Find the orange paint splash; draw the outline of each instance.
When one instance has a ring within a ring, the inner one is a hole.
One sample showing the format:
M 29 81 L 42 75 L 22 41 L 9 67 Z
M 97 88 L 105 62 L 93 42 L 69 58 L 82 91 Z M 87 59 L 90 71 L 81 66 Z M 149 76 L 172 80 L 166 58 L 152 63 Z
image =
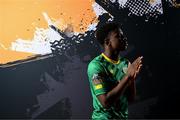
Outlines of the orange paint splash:
M 7 49 L 8 48 L 10 47 L 12 42 L 19 38 L 30 40 L 33 38 L 34 30 L 35 32 L 35 27 L 46 28 L 48 28 L 47 24 L 42 14 L 44 12 L 46 12 L 51 19 L 51 20 L 56 21 L 57 26 L 61 29 L 64 29 L 64 26 L 70 24 L 73 26 L 73 30 L 76 32 L 84 32 L 88 26 L 89 25 L 94 22 L 96 22 L 96 18 L 97 19 L 92 7 L 94 0 L 0 0 L 0 43 L 4 45 Z M 12 61 L 18 60 L 19 59 L 23 59 L 32 54 L 26 53 L 15 52 L 7 50 L 2 50 L 4 49 L 0 47 L 0 63 L 6 63 Z

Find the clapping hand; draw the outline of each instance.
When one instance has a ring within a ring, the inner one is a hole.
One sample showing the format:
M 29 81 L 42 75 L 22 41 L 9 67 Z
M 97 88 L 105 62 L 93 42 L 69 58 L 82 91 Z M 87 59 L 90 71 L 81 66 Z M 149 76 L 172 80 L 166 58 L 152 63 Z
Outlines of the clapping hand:
M 140 56 L 142 57 L 139 57 L 135 60 L 134 61 L 132 64 L 129 64 L 127 74 L 129 78 L 131 78 L 135 79 L 137 74 L 140 72 L 142 65 L 142 58 L 144 57 Z

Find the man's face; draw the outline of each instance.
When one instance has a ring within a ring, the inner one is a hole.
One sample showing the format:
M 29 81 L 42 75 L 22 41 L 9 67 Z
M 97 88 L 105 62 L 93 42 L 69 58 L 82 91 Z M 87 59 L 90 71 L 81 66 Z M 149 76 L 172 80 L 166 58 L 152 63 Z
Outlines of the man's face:
M 128 46 L 127 41 L 126 37 L 122 34 L 124 33 L 122 31 L 120 28 L 119 30 L 113 31 L 111 32 L 109 37 L 109 41 L 111 44 L 112 49 L 115 50 L 119 51 L 123 51 L 127 49 L 127 44 Z

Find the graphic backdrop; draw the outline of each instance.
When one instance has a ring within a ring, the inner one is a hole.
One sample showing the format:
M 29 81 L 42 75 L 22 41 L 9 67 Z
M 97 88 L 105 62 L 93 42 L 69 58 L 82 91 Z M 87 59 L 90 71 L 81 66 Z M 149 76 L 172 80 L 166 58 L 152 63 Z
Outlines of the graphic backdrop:
M 90 118 L 92 110 L 92 99 L 90 93 L 86 70 L 88 62 L 101 53 L 101 49 L 94 37 L 94 31 L 99 27 L 105 23 L 111 21 L 117 22 L 121 25 L 124 32 L 128 39 L 129 45 L 128 50 L 121 53 L 121 56 L 127 58 L 131 61 L 140 55 L 144 55 L 144 64 L 142 72 L 136 81 L 137 85 L 137 95 L 136 100 L 133 104 L 129 106 L 129 118 L 179 118 L 179 99 L 178 74 L 177 66 L 179 65 L 179 55 L 178 36 L 180 28 L 179 22 L 179 2 L 174 0 L 170 1 L 152 0 L 85 0 L 26 0 L 0 0 L 0 90 L 0 118 L 79 118 Z

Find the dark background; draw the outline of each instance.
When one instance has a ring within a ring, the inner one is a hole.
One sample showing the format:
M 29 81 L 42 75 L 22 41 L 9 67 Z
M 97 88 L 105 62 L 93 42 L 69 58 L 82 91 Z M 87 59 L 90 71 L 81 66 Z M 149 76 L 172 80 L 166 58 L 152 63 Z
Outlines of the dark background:
M 65 38 L 67 46 L 63 50 L 58 48 L 59 44 L 58 40 L 52 43 L 52 54 L 41 56 L 36 56 L 28 59 L 5 64 L 0 66 L 0 118 L 39 118 L 43 119 L 50 118 L 58 119 L 62 118 L 66 119 L 73 118 L 90 118 L 92 110 L 92 101 L 86 72 L 88 63 L 96 56 L 100 54 L 101 50 L 94 37 L 94 31 L 88 31 L 84 34 L 82 34 L 68 38 L 63 33 L 53 26 L 50 27 L 55 30 Z M 120 23 L 124 32 L 128 39 L 129 47 L 127 51 L 121 53 L 121 56 L 125 57 L 132 61 L 137 57 L 141 55 L 144 55 L 143 64 L 143 68 L 136 82 L 137 86 L 137 95 L 136 100 L 133 104 L 129 105 L 129 118 L 180 118 L 180 94 L 179 83 L 180 49 L 179 45 L 180 25 L 180 12 L 179 8 L 170 5 L 168 2 L 162 1 L 163 9 L 163 14 L 160 14 L 155 17 L 140 16 L 132 15 L 128 15 L 129 11 L 126 9 L 121 9 L 117 7 L 117 3 L 110 3 L 105 4 L 99 0 L 95 1 L 113 16 L 113 21 Z M 111 17 L 108 13 L 99 16 L 99 22 L 97 26 L 98 27 L 104 24 Z M 74 41 L 81 39 L 82 38 L 84 40 L 77 45 Z

